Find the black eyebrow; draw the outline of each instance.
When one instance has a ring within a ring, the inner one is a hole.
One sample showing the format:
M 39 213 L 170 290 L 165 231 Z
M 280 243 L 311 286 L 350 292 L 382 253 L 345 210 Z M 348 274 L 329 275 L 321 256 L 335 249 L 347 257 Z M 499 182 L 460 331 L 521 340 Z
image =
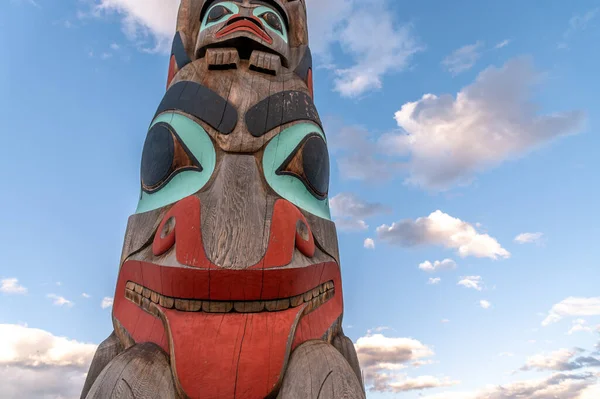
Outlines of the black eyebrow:
M 218 94 L 204 86 L 192 81 L 180 81 L 174 85 L 168 90 L 155 113 L 155 117 L 166 111 L 173 110 L 178 110 L 189 114 L 201 120 L 222 134 L 230 134 L 234 129 L 237 124 L 238 118 L 238 113 L 234 106 Z

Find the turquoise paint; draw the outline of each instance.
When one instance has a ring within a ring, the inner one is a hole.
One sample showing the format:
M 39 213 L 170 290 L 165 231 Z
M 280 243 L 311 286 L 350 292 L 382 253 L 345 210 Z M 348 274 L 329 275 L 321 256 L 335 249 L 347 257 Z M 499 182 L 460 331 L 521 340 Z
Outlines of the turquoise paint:
M 263 21 L 264 25 L 267 29 L 281 37 L 287 44 L 288 42 L 288 37 L 286 28 L 286 24 L 281 16 L 276 10 L 269 7 L 263 6 L 256 7 L 253 12 L 253 15 L 259 18 Z M 264 19 L 259 16 L 266 12 L 272 12 L 278 17 L 283 28 L 283 34 L 272 28 L 268 24 Z
M 200 31 L 202 31 L 207 28 L 224 21 L 234 15 L 239 14 L 239 7 L 235 3 L 231 2 L 221 2 L 210 7 L 205 16 L 202 22 L 201 26 Z M 211 10 L 217 6 L 223 6 L 231 11 L 234 14 L 229 14 L 224 16 L 220 19 L 216 21 L 210 22 L 212 23 L 207 23 L 208 16 Z
M 165 186 L 155 193 L 150 194 L 142 191 L 141 196 L 136 213 L 142 213 L 157 209 L 176 202 L 199 191 L 209 180 L 213 173 L 216 165 L 216 154 L 213 143 L 207 133 L 199 124 L 180 114 L 170 112 L 162 114 L 155 119 L 150 127 L 160 122 L 168 123 L 175 131 L 203 168 L 202 172 L 196 171 L 183 171 L 174 176 Z
M 268 183 L 275 192 L 295 205 L 319 217 L 331 220 L 331 217 L 328 199 L 320 200 L 313 196 L 299 179 L 293 176 L 287 175 L 277 175 L 276 171 L 280 167 L 306 136 L 312 133 L 318 133 L 325 141 L 325 135 L 319 127 L 311 123 L 301 123 L 284 130 L 280 134 L 273 138 L 266 148 L 263 157 L 263 168 L 265 172 L 265 177 Z

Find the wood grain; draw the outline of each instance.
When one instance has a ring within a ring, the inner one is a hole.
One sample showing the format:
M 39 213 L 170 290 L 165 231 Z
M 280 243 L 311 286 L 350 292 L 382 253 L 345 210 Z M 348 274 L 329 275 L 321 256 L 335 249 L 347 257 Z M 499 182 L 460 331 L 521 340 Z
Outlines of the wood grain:
M 85 397 L 87 399 L 179 399 L 175 387 L 167 354 L 157 345 L 150 343 L 136 344 L 112 360 L 100 374 Z
M 95 354 L 89 369 L 84 386 L 82 391 L 81 398 L 84 399 L 94 383 L 103 370 L 123 349 L 123 348 L 114 331 L 107 339 L 100 344 Z
M 349 364 L 353 370 L 359 381 L 364 393 L 364 387 L 363 383 L 362 374 L 356 350 L 352 341 L 342 333 L 340 333 L 334 338 L 332 343 L 335 348 L 339 351 Z
M 322 341 L 308 341 L 300 346 L 293 352 L 284 377 L 282 387 L 276 399 L 362 399 L 366 397 L 359 381 L 353 370 L 343 356 L 332 346 Z

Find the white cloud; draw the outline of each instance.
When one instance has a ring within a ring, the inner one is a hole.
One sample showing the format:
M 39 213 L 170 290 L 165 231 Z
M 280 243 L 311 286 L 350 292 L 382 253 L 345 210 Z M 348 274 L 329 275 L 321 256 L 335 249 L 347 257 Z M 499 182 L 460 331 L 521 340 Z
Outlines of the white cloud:
M 97 15 L 104 15 L 113 13 L 117 13 L 122 19 L 123 29 L 128 38 L 136 43 L 145 50 L 156 51 L 165 53 L 170 50 L 171 41 L 175 32 L 177 12 L 179 4 L 179 0 L 99 0 L 99 3 L 94 4 L 93 12 Z M 148 39 L 151 39 L 152 43 L 147 43 Z
M 394 21 L 389 2 L 385 0 L 358 1 L 354 0 L 307 0 L 311 48 L 316 55 L 327 63 L 331 63 L 331 51 L 336 45 L 353 60 L 353 65 L 345 66 L 329 65 L 335 74 L 335 90 L 345 97 L 356 97 L 368 91 L 381 88 L 385 74 L 402 71 L 408 67 L 412 57 L 423 49 L 414 35 L 412 26 L 408 24 L 401 25 Z M 369 32 L 368 36 L 363 32 Z
M 571 335 L 578 332 L 589 332 L 589 333 L 593 332 L 593 331 L 592 327 L 587 325 L 587 321 L 583 319 L 578 319 L 574 321 L 573 320 L 573 325 L 570 329 L 567 334 Z
M 356 232 L 365 231 L 369 229 L 369 225 L 363 220 L 343 219 L 336 219 L 335 222 L 336 226 L 340 231 L 351 232 Z
M 548 354 L 544 353 L 532 356 L 527 359 L 526 364 L 519 370 L 526 371 L 536 370 L 539 371 L 569 371 L 576 370 L 588 367 L 600 367 L 600 360 L 599 360 L 592 356 L 580 356 L 583 350 L 576 350 L 561 349 Z
M 482 288 L 483 281 L 481 276 L 465 276 L 460 278 L 459 282 L 456 284 L 467 288 L 474 289 L 478 291 L 482 291 L 483 287 Z
M 445 324 L 450 323 L 450 320 L 448 319 L 443 319 L 442 318 L 441 323 Z
M 480 303 L 480 307 L 484 309 L 488 309 L 492 306 L 490 302 L 486 300 L 481 300 Z
M 515 237 L 514 241 L 520 244 L 539 243 L 541 240 L 544 234 L 539 232 L 537 233 L 524 233 L 520 234 L 516 237 Z
M 485 257 L 493 259 L 510 257 L 510 253 L 501 246 L 497 240 L 487 234 L 482 234 L 471 224 L 437 210 L 427 217 L 422 217 L 415 220 L 404 220 L 390 225 L 383 225 L 377 228 L 378 238 L 391 244 L 407 247 L 422 245 L 441 245 L 447 248 L 456 249 L 460 257 L 474 256 L 481 258 Z
M 7 294 L 25 294 L 29 291 L 24 286 L 20 285 L 18 279 L 14 278 L 8 278 L 0 280 L 0 292 Z
M 530 399 L 583 399 L 580 395 L 587 391 L 596 384 L 598 380 L 598 376 L 592 373 L 573 374 L 565 373 L 557 373 L 545 378 L 513 382 L 505 385 L 491 385 L 476 392 L 450 392 L 424 396 L 423 399 L 513 399 L 517 398 Z
M 401 157 L 406 160 L 407 183 L 433 190 L 445 190 L 455 186 L 469 183 L 475 174 L 527 153 L 544 144 L 563 136 L 579 132 L 586 117 L 582 111 L 557 112 L 544 115 L 539 113 L 539 107 L 530 99 L 533 86 L 542 80 L 527 57 L 510 60 L 502 68 L 490 67 L 480 73 L 475 82 L 464 88 L 454 97 L 448 94 L 440 95 L 426 94 L 419 100 L 404 104 L 394 116 L 401 131 L 382 136 L 378 142 L 381 151 L 391 156 Z
M 480 57 L 482 48 L 484 44 L 482 41 L 477 41 L 476 43 L 464 46 L 456 50 L 442 61 L 442 63 L 452 75 L 457 75 L 472 68 Z
M 451 270 L 456 269 L 457 265 L 456 262 L 450 259 L 445 259 L 441 261 L 434 261 L 433 263 L 429 261 L 424 262 L 419 265 L 419 269 L 426 272 L 431 273 L 446 270 Z
M 495 49 L 499 49 L 503 48 L 507 46 L 511 43 L 511 40 L 507 39 L 505 40 L 504 40 L 495 45 Z
M 86 293 L 82 293 L 82 297 L 87 299 L 91 298 L 91 295 Z
M 341 193 L 330 199 L 330 204 L 332 216 L 344 218 L 363 219 L 377 215 L 379 213 L 390 213 L 390 208 L 378 203 L 369 203 L 360 199 L 356 195 L 349 193 Z
M 439 285 L 441 282 L 441 278 L 431 278 L 428 280 L 428 284 L 431 285 Z
M 101 308 L 103 309 L 107 309 L 113 306 L 114 299 L 111 297 L 104 297 L 101 303 Z
M 427 359 L 434 355 L 433 349 L 416 340 L 409 338 L 392 338 L 379 334 L 369 334 L 358 339 L 355 345 L 367 387 L 372 391 L 385 392 L 398 392 L 448 386 L 458 383 L 447 378 L 441 377 L 424 376 L 415 378 L 410 378 L 400 372 L 412 365 L 430 364 Z
M 554 305 L 547 316 L 542 323 L 543 327 L 557 322 L 566 317 L 575 317 L 596 316 L 600 315 L 600 297 L 585 298 L 575 297 L 570 297 Z
M 364 248 L 369 249 L 375 249 L 375 242 L 373 239 L 369 238 L 366 238 L 364 242 Z
M 2 398 L 11 399 L 25 398 L 48 399 L 57 399 L 78 398 L 85 379 L 88 368 L 96 349 L 96 345 L 83 343 L 62 337 L 57 337 L 46 331 L 15 325 L 0 324 L 0 381 L 2 381 Z
M 65 306 L 70 307 L 75 306 L 73 302 L 61 296 L 59 296 L 55 294 L 48 294 L 47 297 L 52 300 L 53 300 L 53 304 L 56 306 Z

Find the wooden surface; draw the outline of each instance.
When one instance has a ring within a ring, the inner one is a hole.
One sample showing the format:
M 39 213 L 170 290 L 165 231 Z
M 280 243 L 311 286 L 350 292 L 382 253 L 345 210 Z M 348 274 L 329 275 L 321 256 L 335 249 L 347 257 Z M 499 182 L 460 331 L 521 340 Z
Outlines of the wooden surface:
M 282 387 L 276 399 L 360 399 L 365 398 L 360 382 L 352 369 L 343 356 L 332 346 L 322 341 L 308 341 L 296 349 L 292 355 L 284 378 Z
M 337 236 L 328 205 L 329 166 L 326 139 L 313 98 L 313 71 L 308 39 L 305 1 L 269 0 L 258 5 L 246 0 L 227 4 L 207 21 L 202 13 L 218 3 L 204 0 L 182 0 L 169 65 L 167 90 L 157 110 L 158 117 L 174 140 L 198 125 L 207 135 L 192 160 L 190 153 L 167 140 L 151 140 L 145 165 L 146 189 L 159 199 L 156 208 L 140 206 L 128 223 L 113 307 L 114 334 L 99 347 L 81 398 L 157 398 L 258 399 L 266 397 L 295 398 L 364 398 L 358 361 L 352 342 L 341 333 L 344 301 Z M 206 172 L 201 180 L 178 179 L 177 173 L 193 167 Z M 281 176 L 290 185 L 271 178 L 276 170 L 292 172 Z M 290 131 L 298 142 L 287 145 L 285 139 Z M 287 31 L 278 33 L 277 21 L 286 23 Z
M 154 344 L 144 343 L 134 346 L 113 359 L 101 373 L 85 398 L 91 399 L 180 399 L 175 388 L 167 354 Z
M 84 399 L 94 383 L 100 374 L 111 361 L 123 350 L 123 346 L 114 332 L 107 338 L 107 339 L 100 344 L 95 354 L 89 369 L 84 386 L 82 391 L 81 398 Z

